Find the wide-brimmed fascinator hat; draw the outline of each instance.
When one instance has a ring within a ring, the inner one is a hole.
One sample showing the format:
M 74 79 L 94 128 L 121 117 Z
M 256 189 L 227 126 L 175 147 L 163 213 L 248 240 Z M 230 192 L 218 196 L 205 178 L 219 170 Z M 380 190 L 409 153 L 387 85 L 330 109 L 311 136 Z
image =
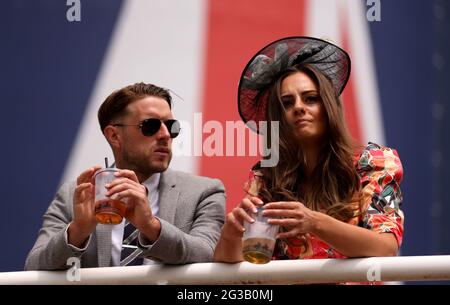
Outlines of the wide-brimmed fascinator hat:
M 299 36 L 294 36 L 280 39 L 269 44 L 256 53 L 246 66 L 240 78 L 238 90 L 238 105 L 239 113 L 244 122 L 255 132 L 259 132 L 258 127 L 260 121 L 266 120 L 266 112 L 268 100 L 268 90 L 270 86 L 277 77 L 279 73 L 289 67 L 299 64 L 307 64 L 312 66 L 329 78 L 340 96 L 349 78 L 350 74 L 351 63 L 349 55 L 342 49 L 335 45 L 327 41 L 311 37 Z M 251 121 L 257 124 L 247 124 Z

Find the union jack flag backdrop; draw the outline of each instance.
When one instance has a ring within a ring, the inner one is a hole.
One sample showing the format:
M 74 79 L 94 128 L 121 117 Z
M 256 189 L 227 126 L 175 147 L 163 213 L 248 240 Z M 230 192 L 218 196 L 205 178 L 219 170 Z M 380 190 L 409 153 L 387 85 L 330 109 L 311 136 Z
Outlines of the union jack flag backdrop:
M 169 88 L 174 92 L 174 116 L 185 123 L 184 135 L 174 141 L 174 157 L 171 168 L 219 178 L 224 182 L 227 192 L 227 211 L 233 208 L 243 197 L 242 188 L 252 165 L 258 160 L 257 156 L 225 156 L 211 156 L 195 153 L 194 146 L 201 143 L 211 134 L 194 128 L 200 113 L 203 123 L 213 120 L 221 122 L 240 120 L 237 109 L 237 87 L 241 72 L 254 53 L 273 40 L 288 36 L 308 35 L 330 40 L 348 51 L 352 60 L 351 78 L 343 94 L 347 121 L 354 137 L 363 143 L 370 141 L 396 148 L 404 164 L 404 179 L 401 187 L 404 194 L 405 234 L 402 255 L 448 254 L 450 250 L 448 215 L 450 209 L 445 190 L 449 185 L 447 156 L 450 152 L 447 136 L 450 126 L 446 119 L 450 97 L 448 72 L 450 43 L 450 4 L 445 0 L 425 1 L 305 0 L 137 0 L 121 1 L 80 0 L 80 21 L 68 22 L 67 13 L 71 6 L 64 1 L 46 0 L 28 1 L 4 0 L 0 12 L 1 107 L 2 147 L 0 151 L 3 170 L 1 176 L 1 231 L 6 232 L 0 258 L 0 271 L 21 270 L 26 256 L 36 237 L 44 213 L 60 183 L 73 179 L 86 168 L 101 163 L 105 156 L 112 159 L 112 154 L 100 131 L 96 117 L 97 109 L 109 93 L 128 84 L 143 81 Z M 368 11 L 379 2 L 380 21 L 368 21 Z M 190 151 L 190 155 L 176 154 L 183 149 Z

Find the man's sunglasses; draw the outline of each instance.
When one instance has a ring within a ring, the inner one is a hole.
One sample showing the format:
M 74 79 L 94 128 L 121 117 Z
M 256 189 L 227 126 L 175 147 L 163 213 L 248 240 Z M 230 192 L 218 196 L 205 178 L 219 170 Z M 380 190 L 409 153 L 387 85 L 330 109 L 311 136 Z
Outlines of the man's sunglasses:
M 112 126 L 120 127 L 125 126 L 136 126 L 140 128 L 143 135 L 148 137 L 152 136 L 157 133 L 160 129 L 163 122 L 168 129 L 171 138 L 176 138 L 179 134 L 181 129 L 179 121 L 174 119 L 170 119 L 165 121 L 161 121 L 160 119 L 154 118 L 150 118 L 142 121 L 138 125 L 114 124 Z

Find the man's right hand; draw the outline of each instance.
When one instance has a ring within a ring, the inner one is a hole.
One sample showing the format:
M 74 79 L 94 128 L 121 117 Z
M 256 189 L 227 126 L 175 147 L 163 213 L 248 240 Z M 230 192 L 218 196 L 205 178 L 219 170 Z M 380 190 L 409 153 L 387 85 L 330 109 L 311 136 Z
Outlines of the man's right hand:
M 77 185 L 74 193 L 73 204 L 73 219 L 68 228 L 68 243 L 79 248 L 83 248 L 86 241 L 95 228 L 97 224 L 95 217 L 95 189 L 93 181 L 93 176 L 95 172 L 101 168 L 101 166 L 95 166 L 83 172 L 77 179 Z

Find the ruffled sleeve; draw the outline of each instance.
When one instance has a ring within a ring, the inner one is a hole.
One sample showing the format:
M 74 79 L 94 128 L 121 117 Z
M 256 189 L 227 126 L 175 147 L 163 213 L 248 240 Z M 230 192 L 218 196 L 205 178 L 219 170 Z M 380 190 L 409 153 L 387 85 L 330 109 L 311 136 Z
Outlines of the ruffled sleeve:
M 403 229 L 404 217 L 400 207 L 403 201 L 400 185 L 403 175 L 403 168 L 398 154 L 396 150 L 378 145 L 370 142 L 365 148 L 357 161 L 356 168 L 361 179 L 362 187 L 364 213 L 360 223 L 361 226 L 379 233 L 393 233 L 400 248 L 403 236 Z

